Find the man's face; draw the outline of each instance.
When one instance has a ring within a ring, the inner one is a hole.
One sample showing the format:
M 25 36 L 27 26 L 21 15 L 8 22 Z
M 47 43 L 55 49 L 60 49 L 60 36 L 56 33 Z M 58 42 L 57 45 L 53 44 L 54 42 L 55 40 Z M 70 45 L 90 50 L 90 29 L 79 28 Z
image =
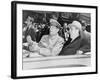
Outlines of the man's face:
M 58 33 L 59 29 L 58 28 L 54 26 L 50 26 L 50 35 L 54 35 Z
M 73 26 L 71 26 L 69 32 L 71 38 L 75 37 L 73 36 L 78 34 L 75 33 L 78 33 L 80 31 Z

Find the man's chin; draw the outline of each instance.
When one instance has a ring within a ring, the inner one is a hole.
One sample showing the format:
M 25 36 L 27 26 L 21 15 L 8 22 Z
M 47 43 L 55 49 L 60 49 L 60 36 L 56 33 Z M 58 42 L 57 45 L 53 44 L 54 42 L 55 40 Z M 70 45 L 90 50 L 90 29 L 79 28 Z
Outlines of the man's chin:
M 50 35 L 55 35 L 52 33 L 50 33 Z

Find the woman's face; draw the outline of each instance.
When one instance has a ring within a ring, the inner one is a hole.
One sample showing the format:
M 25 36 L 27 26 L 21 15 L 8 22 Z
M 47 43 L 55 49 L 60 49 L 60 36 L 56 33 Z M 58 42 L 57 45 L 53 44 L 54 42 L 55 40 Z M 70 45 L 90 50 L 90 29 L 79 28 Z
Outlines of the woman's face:
M 58 28 L 54 26 L 50 26 L 50 35 L 54 35 L 58 33 L 59 29 Z

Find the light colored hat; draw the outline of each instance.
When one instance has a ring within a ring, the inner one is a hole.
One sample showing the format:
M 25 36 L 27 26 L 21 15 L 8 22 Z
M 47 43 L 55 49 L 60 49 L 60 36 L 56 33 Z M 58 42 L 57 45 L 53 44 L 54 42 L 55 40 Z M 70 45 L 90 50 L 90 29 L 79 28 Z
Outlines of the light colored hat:
M 50 19 L 50 23 L 54 22 L 58 22 L 58 21 L 54 19 Z
M 50 19 L 50 25 L 55 26 L 60 29 L 61 27 L 60 23 L 56 20 L 54 19 Z
M 82 30 L 82 26 L 80 22 L 78 21 L 73 21 L 72 23 L 67 26 L 69 27 L 73 26 L 80 30 Z

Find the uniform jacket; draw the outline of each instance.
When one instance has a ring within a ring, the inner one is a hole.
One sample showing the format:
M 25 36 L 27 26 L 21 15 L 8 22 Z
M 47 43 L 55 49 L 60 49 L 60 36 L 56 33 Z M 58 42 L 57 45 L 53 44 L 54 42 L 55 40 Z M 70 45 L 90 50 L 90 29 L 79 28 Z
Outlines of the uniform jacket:
M 51 37 L 50 35 L 45 35 L 41 38 L 40 42 L 38 44 L 39 47 L 40 47 L 40 54 L 42 54 L 43 53 L 44 56 L 55 56 L 58 55 L 62 49 L 64 43 L 64 39 L 58 35 L 52 38 Z M 44 54 L 45 53 L 45 54 Z

